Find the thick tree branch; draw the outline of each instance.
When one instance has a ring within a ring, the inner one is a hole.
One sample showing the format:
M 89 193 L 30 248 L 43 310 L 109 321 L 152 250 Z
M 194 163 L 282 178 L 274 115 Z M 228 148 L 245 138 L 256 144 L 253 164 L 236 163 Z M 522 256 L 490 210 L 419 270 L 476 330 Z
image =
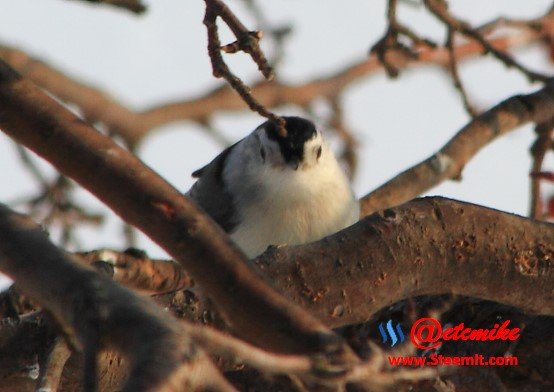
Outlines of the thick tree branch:
M 537 221 L 472 204 L 436 197 L 415 200 L 365 218 L 353 226 L 315 243 L 292 247 L 271 248 L 252 262 L 254 267 L 293 301 L 301 304 L 330 327 L 336 327 L 363 322 L 373 316 L 375 312 L 393 303 L 409 297 L 450 293 L 487 299 L 506 304 L 534 313 L 554 315 L 554 293 L 551 289 L 554 272 L 554 224 Z
M 372 318 L 377 311 L 408 297 L 449 293 L 488 299 L 517 307 L 532 313 L 554 315 L 554 293 L 551 288 L 554 275 L 554 225 L 525 218 L 470 204 L 439 198 L 428 198 L 417 200 L 366 218 L 355 225 L 316 243 L 292 247 L 273 248 L 253 262 L 260 272 L 290 298 L 303 306 L 332 328 L 364 322 Z M 247 363 L 262 369 L 280 359 L 284 361 L 275 371 L 290 371 L 299 374 L 309 374 L 315 364 L 308 358 L 268 354 L 264 359 L 264 352 L 230 338 L 225 340 L 220 333 L 188 326 L 184 330 L 195 329 L 189 334 L 208 351 L 228 357 L 235 355 L 245 358 Z M 403 374 L 372 374 L 368 364 L 359 364 L 346 373 L 345 377 L 350 380 L 370 374 L 373 383 L 389 383 Z M 9 340 L 12 335 L 8 333 L 4 340 Z M 417 377 L 412 373 L 405 377 Z M 8 374 L 6 369 L 0 376 Z M 321 370 L 329 371 L 325 366 Z
M 261 281 L 254 271 L 247 266 L 245 257 L 218 226 L 196 206 L 127 151 L 83 122 L 41 91 L 31 82 L 23 79 L 4 63 L 0 61 L 0 126 L 3 131 L 47 160 L 61 172 L 75 180 L 95 195 L 125 220 L 139 228 L 175 258 L 209 294 L 235 331 L 263 347 L 292 352 L 315 351 L 325 350 L 329 346 L 336 348 L 340 339 L 302 309 L 293 305 Z
M 266 278 L 296 303 L 300 304 L 331 327 L 367 321 L 377 310 L 411 296 L 451 293 L 487 299 L 514 306 L 533 313 L 554 315 L 554 225 L 529 219 L 466 203 L 436 197 L 419 199 L 368 217 L 351 227 L 315 243 L 295 247 L 273 248 L 254 261 Z
M 112 134 L 119 134 L 129 145 L 136 145 L 146 136 L 162 125 L 173 122 L 189 120 L 202 122 L 216 111 L 234 111 L 246 109 L 245 103 L 228 86 L 221 86 L 203 95 L 180 101 L 168 103 L 139 112 L 132 111 L 102 91 L 77 81 L 44 63 L 30 57 L 20 50 L 0 46 L 0 57 L 25 76 L 60 99 L 74 104 L 80 109 L 86 119 L 91 122 L 101 121 Z M 334 97 L 353 83 L 374 73 L 383 72 L 384 67 L 375 54 L 367 59 L 357 62 L 336 73 L 316 78 L 306 83 L 294 85 L 276 81 L 270 82 L 260 82 L 252 86 L 252 92 L 264 107 L 271 108 L 285 104 L 294 104 L 306 108 L 318 97 Z M 519 47 L 554 36 L 554 12 L 532 22 L 537 25 L 537 30 L 525 29 L 513 34 L 501 34 L 489 39 L 489 43 L 500 51 Z M 418 59 L 407 58 L 402 51 L 392 49 L 387 52 L 387 62 L 397 69 L 415 66 L 430 65 L 446 66 L 450 60 L 449 49 L 423 47 L 418 50 Z M 477 42 L 473 41 L 456 45 L 453 50 L 455 56 L 458 61 L 474 57 L 483 54 L 483 46 Z
M 122 353 L 130 364 L 129 376 L 123 391 L 151 390 L 155 388 L 161 390 L 170 390 L 172 385 L 199 385 L 193 370 L 200 368 L 217 378 L 217 371 L 202 351 L 195 347 L 185 335 L 180 332 L 178 324 L 152 302 L 139 297 L 90 269 L 79 266 L 66 254 L 50 243 L 45 233 L 29 219 L 10 211 L 7 207 L 0 206 L 0 269 L 18 283 L 22 290 L 47 309 L 78 351 L 83 351 L 85 356 L 85 390 L 94 391 L 97 385 L 96 356 L 102 345 L 110 347 Z
M 554 315 L 554 293 L 552 289 L 554 270 L 554 225 L 512 215 L 470 204 L 439 198 L 427 198 L 414 201 L 366 218 L 352 227 L 316 243 L 287 248 L 273 248 L 253 262 L 261 273 L 294 301 L 301 304 L 332 328 L 364 322 L 374 316 L 377 311 L 408 297 L 449 293 L 482 298 L 512 305 L 532 313 Z M 324 372 L 329 383 L 368 377 L 373 385 L 381 383 L 386 386 L 403 377 L 429 377 L 431 374 L 375 373 L 377 368 L 369 363 L 359 364 L 344 373 L 345 368 L 337 367 L 335 375 L 325 362 L 312 362 L 313 358 L 297 356 L 281 356 L 268 353 L 212 330 L 186 324 L 182 326 L 194 340 L 209 352 L 229 358 L 235 356 L 261 370 L 272 366 L 274 372 L 287 372 L 307 376 Z M 11 339 L 10 329 L 0 328 L 5 337 L 0 334 L 0 344 Z M 0 377 L 5 377 L 14 372 L 7 369 L 0 373 Z M 169 298 L 163 307 L 174 301 Z M 283 361 L 274 368 L 275 361 Z M 199 312 L 211 311 L 206 307 Z
M 442 148 L 437 153 L 411 168 L 407 169 L 361 199 L 362 216 L 366 216 L 374 212 L 403 203 L 418 196 L 446 180 L 460 178 L 464 166 L 480 149 L 496 138 L 527 122 L 544 123 L 554 118 L 554 84 L 547 84 L 544 88 L 532 94 L 514 96 L 504 101 L 478 116 L 464 127 Z

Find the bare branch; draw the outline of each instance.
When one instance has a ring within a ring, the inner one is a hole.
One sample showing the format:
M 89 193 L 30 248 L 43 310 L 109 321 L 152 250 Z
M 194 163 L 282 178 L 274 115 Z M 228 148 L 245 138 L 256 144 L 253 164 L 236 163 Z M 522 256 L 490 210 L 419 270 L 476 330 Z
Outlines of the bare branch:
M 455 30 L 449 27 L 448 30 L 446 43 L 445 45 L 449 52 L 449 62 L 448 66 L 451 76 L 453 80 L 454 86 L 460 94 L 463 102 L 464 107 L 468 113 L 471 117 L 475 117 L 477 114 L 477 112 L 470 102 L 467 93 L 459 75 L 458 64 L 455 54 L 454 46 Z
M 532 94 L 514 96 L 504 101 L 478 116 L 464 127 L 446 144 L 434 155 L 401 173 L 361 199 L 362 216 L 403 203 L 418 196 L 447 179 L 459 179 L 464 166 L 481 148 L 496 138 L 528 122 L 542 123 L 554 119 L 554 85 L 549 84 L 540 90 Z
M 234 53 L 242 51 L 250 55 L 266 79 L 271 80 L 274 76 L 271 68 L 259 46 L 259 41 L 262 36 L 261 32 L 248 31 L 245 27 L 225 4 L 220 0 L 205 0 L 206 8 L 204 23 L 206 26 L 208 34 L 208 51 L 212 65 L 213 75 L 218 78 L 223 77 L 229 84 L 241 97 L 246 102 L 250 109 L 278 124 L 281 136 L 286 136 L 285 122 L 282 118 L 270 112 L 261 104 L 255 99 L 250 89 L 244 84 L 240 78 L 233 74 L 223 59 L 221 53 L 221 49 L 227 53 Z M 217 22 L 217 17 L 221 17 L 230 28 L 238 40 L 222 47 L 219 37 Z
M 264 106 L 270 108 L 285 104 L 293 104 L 305 108 L 309 106 L 316 98 L 322 97 L 327 98 L 335 96 L 353 83 L 370 74 L 383 71 L 383 66 L 376 56 L 371 56 L 366 60 L 356 63 L 336 73 L 311 80 L 306 83 L 295 85 L 274 82 L 270 83 L 262 82 L 252 86 L 252 92 Z M 238 100 L 230 90 L 225 88 L 218 88 L 203 96 L 180 102 L 171 103 L 152 108 L 142 113 L 143 126 L 150 130 L 161 124 L 174 121 L 194 119 L 198 117 L 204 118 L 219 110 L 227 111 L 244 110 L 243 102 Z M 403 54 L 397 51 L 391 50 L 388 56 L 388 61 L 399 69 L 411 66 L 417 66 L 433 64 L 443 66 L 449 63 L 449 54 L 446 48 L 430 48 L 424 47 L 419 50 L 417 60 L 407 60 Z M 491 38 L 490 43 L 499 50 L 528 44 L 548 35 L 554 25 L 550 23 L 554 15 L 549 15 L 536 22 L 543 27 L 541 32 L 526 30 L 514 35 L 508 35 Z M 456 46 L 455 55 L 458 60 L 466 59 L 483 53 L 483 47 L 478 42 L 468 42 Z
M 28 56 L 22 51 L 6 47 L 0 47 L 0 57 L 18 71 L 60 99 L 75 104 L 89 122 L 101 121 L 111 133 L 119 135 L 131 146 L 136 145 L 147 135 L 154 132 L 157 127 L 172 122 L 190 120 L 202 123 L 216 111 L 236 111 L 245 109 L 245 103 L 231 89 L 224 86 L 215 89 L 206 94 L 181 101 L 168 103 L 139 112 L 131 111 L 102 91 L 79 82 L 43 63 Z M 367 59 L 357 62 L 336 73 L 319 77 L 305 83 L 296 85 L 279 82 L 260 82 L 251 87 L 252 94 L 267 108 L 273 108 L 285 104 L 293 104 L 306 108 L 317 98 L 322 97 L 327 98 L 335 96 L 343 91 L 353 83 L 376 72 L 381 72 L 385 69 L 376 56 L 372 55 Z M 532 22 L 538 29 L 526 29 L 514 34 L 501 33 L 487 41 L 498 50 L 520 47 L 552 35 L 554 12 Z M 445 48 L 437 48 L 421 47 L 418 52 L 418 59 L 406 59 L 404 55 L 397 50 L 390 50 L 387 57 L 390 64 L 399 69 L 411 66 L 434 65 L 446 66 L 449 61 L 449 51 Z M 483 47 L 476 41 L 456 45 L 454 50 L 457 61 L 474 57 L 483 53 Z
M 249 340 L 278 351 L 300 352 L 326 351 L 330 346 L 334 349 L 342 345 L 342 341 L 302 309 L 292 304 L 260 280 L 258 275 L 246 264 L 246 258 L 217 224 L 189 200 L 128 152 L 83 122 L 28 81 L 23 79 L 4 63 L 0 61 L 0 129 L 47 160 L 61 172 L 72 178 L 94 194 L 125 220 L 139 228 L 175 258 L 210 295 L 233 329 Z
M 89 86 L 74 79 L 40 61 L 28 57 L 24 52 L 0 45 L 0 57 L 37 84 L 63 101 L 77 105 L 86 121 L 93 123 L 101 120 L 111 132 L 120 136 L 131 146 L 137 143 L 135 135 L 141 129 L 140 118 L 133 112 L 119 103 L 107 94 L 93 87 Z
M 139 0 L 80 0 L 83 1 L 89 2 L 91 3 L 106 4 L 125 9 L 134 13 L 140 14 L 146 11 L 146 6 Z
M 293 29 L 291 25 L 286 23 L 282 23 L 276 26 L 267 19 L 257 0 L 243 0 L 255 19 L 259 29 L 263 31 L 267 40 L 268 36 L 274 43 L 273 52 L 272 56 L 267 56 L 270 57 L 269 63 L 274 70 L 282 61 L 284 56 L 284 41 L 289 36 Z
M 293 247 L 272 248 L 254 261 L 265 277 L 296 303 L 300 304 L 332 328 L 368 320 L 376 311 L 407 297 L 450 293 L 486 299 L 510 305 L 533 313 L 554 315 L 554 293 L 551 288 L 554 277 L 554 224 L 532 220 L 467 203 L 436 197 L 415 200 L 368 217 L 351 227 L 315 243 Z
M 76 226 L 81 224 L 100 225 L 105 217 L 102 214 L 90 212 L 75 199 L 73 191 L 75 186 L 70 180 L 62 175 L 58 175 L 54 180 L 48 181 L 39 177 L 41 174 L 37 168 L 33 169 L 33 163 L 24 150 L 17 149 L 24 155 L 20 155 L 24 163 L 31 171 L 42 187 L 38 195 L 26 196 L 20 197 L 11 203 L 14 206 L 23 205 L 28 209 L 29 213 L 33 218 L 38 219 L 46 227 L 59 226 L 61 232 L 60 245 L 65 246 L 72 244 L 78 247 L 78 240 L 74 234 L 74 230 Z
M 546 82 L 551 77 L 530 70 L 521 64 L 508 54 L 494 47 L 478 30 L 473 28 L 466 22 L 456 18 L 448 12 L 448 3 L 444 0 L 424 0 L 424 3 L 431 12 L 435 16 L 450 29 L 456 30 L 470 38 L 475 40 L 481 44 L 487 53 L 491 54 L 507 66 L 515 68 L 525 75 L 531 82 L 538 81 Z
M 177 382 L 192 386 L 198 385 L 193 369 L 199 366 L 210 370 L 216 378 L 218 372 L 204 355 L 179 330 L 178 324 L 150 301 L 136 296 L 108 279 L 73 262 L 68 255 L 50 243 L 45 233 L 29 219 L 10 211 L 7 207 L 0 206 L 0 269 L 16 281 L 21 289 L 48 310 L 76 349 L 85 353 L 85 363 L 95 363 L 100 345 L 106 345 L 124 354 L 132 366 L 123 391 L 133 391 L 167 387 Z M 85 390 L 94 390 L 97 382 L 96 366 L 85 366 Z
M 235 363 L 240 363 L 245 364 L 262 371 L 272 374 L 307 375 L 311 373 L 313 368 L 313 362 L 308 356 L 275 354 L 260 349 L 254 346 L 215 329 L 207 326 L 200 327 L 184 321 L 181 326 L 187 335 L 191 336 L 195 342 L 211 353 L 225 358 Z
M 415 200 L 368 217 L 351 227 L 315 243 L 291 247 L 273 247 L 252 262 L 257 271 L 294 302 L 299 303 L 332 328 L 363 322 L 369 319 L 379 310 L 407 297 L 450 293 L 490 300 L 510 305 L 534 313 L 554 315 L 554 293 L 550 290 L 554 267 L 554 224 L 534 220 L 467 203 L 436 197 Z
M 338 154 L 339 161 L 345 165 L 346 172 L 350 180 L 352 180 L 358 167 L 358 159 L 356 149 L 358 147 L 358 143 L 352 133 L 348 128 L 345 123 L 343 112 L 342 104 L 339 96 L 330 98 L 330 107 L 332 111 L 331 117 L 328 125 L 333 129 L 343 142 L 342 150 Z
M 386 362 L 385 358 L 386 354 L 381 350 L 376 350 L 370 359 L 349 369 L 337 363 L 327 363 L 324 358 L 296 355 L 284 355 L 274 354 L 260 349 L 209 327 L 200 328 L 189 323 L 182 323 L 183 330 L 208 352 L 227 358 L 232 361 L 245 364 L 267 374 L 284 374 L 290 377 L 298 376 L 303 380 L 317 382 L 321 385 L 342 390 L 347 383 L 358 383 L 372 391 L 384 387 L 389 387 L 402 380 L 416 381 L 435 378 L 438 374 L 437 369 L 398 370 L 388 371 L 384 369 Z
M 437 45 L 430 40 L 421 38 L 406 26 L 398 22 L 396 16 L 397 4 L 397 0 L 388 0 L 388 7 L 387 11 L 388 25 L 385 35 L 370 49 L 370 53 L 374 53 L 382 64 L 390 77 L 394 78 L 399 75 L 399 68 L 394 65 L 394 61 L 389 60 L 389 53 L 394 50 L 399 54 L 403 54 L 407 61 L 418 59 L 418 46 L 426 46 L 434 49 Z M 407 46 L 398 39 L 403 36 L 411 41 L 411 45 Z
M 40 365 L 39 373 L 39 377 L 37 381 L 37 391 L 43 391 L 56 392 L 58 389 L 64 368 L 67 361 L 71 355 L 71 351 L 63 337 L 58 337 L 53 342 L 46 356 Z
M 180 264 L 171 261 L 157 260 L 153 260 L 147 257 L 146 253 L 133 250 L 128 250 L 122 253 L 109 250 L 99 250 L 91 252 L 81 253 L 77 255 L 79 259 L 107 273 L 111 278 L 120 283 L 146 294 L 161 294 L 178 290 L 183 288 L 192 286 L 193 282 L 189 275 L 181 268 Z
M 379 310 L 407 297 L 449 293 L 489 299 L 518 307 L 530 312 L 549 315 L 554 315 L 554 295 L 551 283 L 554 276 L 554 245 L 551 240 L 554 235 L 554 225 L 525 218 L 470 204 L 439 198 L 427 198 L 414 201 L 372 216 L 341 232 L 315 243 L 293 247 L 273 248 L 254 261 L 254 265 L 286 295 L 303 306 L 330 326 L 336 327 L 367 321 Z M 323 358 L 276 354 L 264 351 L 214 330 L 186 324 L 181 328 L 207 351 L 228 358 L 237 358 L 254 367 L 272 373 L 289 372 L 305 379 L 316 379 L 328 385 L 349 381 L 362 382 L 366 385 L 391 385 L 400 380 L 417 380 L 431 378 L 436 374 L 434 370 L 387 372 L 383 370 L 384 355 L 396 355 L 392 353 L 376 353 L 368 361 L 347 368 L 339 362 L 332 366 Z M 3 334 L 12 335 L 0 327 L 0 344 Z M 3 369 L 2 374 L 10 373 Z
M 554 122 L 551 121 L 539 124 L 534 128 L 537 135 L 536 139 L 530 150 L 533 160 L 531 172 L 531 197 L 530 216 L 536 219 L 543 219 L 544 214 L 541 193 L 541 179 L 536 174 L 541 172 L 544 159 L 547 152 L 553 147 L 554 126 Z

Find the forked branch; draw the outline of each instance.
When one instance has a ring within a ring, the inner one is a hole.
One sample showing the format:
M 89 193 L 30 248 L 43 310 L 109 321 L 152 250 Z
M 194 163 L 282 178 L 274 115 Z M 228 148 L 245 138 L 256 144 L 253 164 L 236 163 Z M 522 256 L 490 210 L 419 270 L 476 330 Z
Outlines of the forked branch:
M 218 225 L 200 209 L 131 154 L 80 120 L 30 82 L 22 78 L 6 64 L 0 61 L 0 126 L 3 131 L 47 160 L 61 172 L 79 183 L 95 195 L 126 221 L 140 229 L 176 259 L 209 294 L 233 329 L 249 340 L 267 348 L 291 352 L 303 352 L 326 351 L 330 346 L 334 349 L 342 345 L 342 341 L 314 318 L 300 308 L 292 304 L 260 280 L 258 275 L 247 265 L 245 257 Z
M 257 31 L 249 31 L 232 12 L 221 0 L 205 0 L 206 6 L 206 10 L 204 20 L 208 34 L 208 52 L 211 60 L 213 75 L 218 78 L 223 77 L 229 84 L 241 97 L 251 110 L 255 111 L 264 117 L 279 124 L 280 132 L 282 136 L 286 136 L 286 130 L 284 126 L 284 120 L 280 117 L 269 111 L 255 99 L 249 87 L 244 84 L 240 78 L 233 74 L 223 59 L 221 52 L 222 50 L 227 53 L 234 53 L 242 51 L 250 55 L 267 81 L 273 79 L 274 74 L 259 45 L 259 41 L 262 37 L 262 33 Z M 229 27 L 235 36 L 237 40 L 230 44 L 222 46 L 219 37 L 217 22 L 219 16 Z

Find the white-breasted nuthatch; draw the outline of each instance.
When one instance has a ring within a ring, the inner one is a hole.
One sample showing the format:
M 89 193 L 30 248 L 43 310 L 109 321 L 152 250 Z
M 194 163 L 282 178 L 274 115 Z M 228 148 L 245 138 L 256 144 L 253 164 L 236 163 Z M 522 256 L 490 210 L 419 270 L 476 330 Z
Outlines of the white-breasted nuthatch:
M 270 245 L 293 245 L 315 241 L 349 226 L 358 220 L 360 211 L 358 202 L 343 171 L 340 167 L 330 147 L 311 121 L 297 117 L 285 117 L 287 137 L 280 137 L 277 124 L 270 121 L 263 123 L 248 136 L 226 149 L 207 165 L 193 173 L 197 180 L 187 194 L 217 222 L 250 258 L 261 254 Z

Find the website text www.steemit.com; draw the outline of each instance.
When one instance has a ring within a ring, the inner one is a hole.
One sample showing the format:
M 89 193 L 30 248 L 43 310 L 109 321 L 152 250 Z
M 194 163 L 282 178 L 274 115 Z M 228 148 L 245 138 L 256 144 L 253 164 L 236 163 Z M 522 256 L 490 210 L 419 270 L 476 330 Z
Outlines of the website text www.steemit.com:
M 476 354 L 469 356 L 446 356 L 439 354 L 432 354 L 428 356 L 388 356 L 388 361 L 391 366 L 518 366 L 518 357 L 514 356 L 494 356 L 486 357 L 480 354 Z
M 388 362 L 392 366 L 518 366 L 518 357 L 510 355 L 498 356 L 486 356 L 478 353 L 464 356 L 446 355 L 439 353 L 444 341 L 464 341 L 487 342 L 498 341 L 513 342 L 519 339 L 521 334 L 520 328 L 511 326 L 509 320 L 500 321 L 484 328 L 474 328 L 467 326 L 462 322 L 457 325 L 442 326 L 439 320 L 424 316 L 413 323 L 409 335 L 409 339 L 415 348 L 422 351 L 424 355 L 418 356 L 398 356 L 392 355 L 388 356 Z M 392 347 L 407 340 L 406 336 L 400 324 L 393 325 L 393 319 L 379 324 L 378 328 L 383 344 L 387 343 Z

